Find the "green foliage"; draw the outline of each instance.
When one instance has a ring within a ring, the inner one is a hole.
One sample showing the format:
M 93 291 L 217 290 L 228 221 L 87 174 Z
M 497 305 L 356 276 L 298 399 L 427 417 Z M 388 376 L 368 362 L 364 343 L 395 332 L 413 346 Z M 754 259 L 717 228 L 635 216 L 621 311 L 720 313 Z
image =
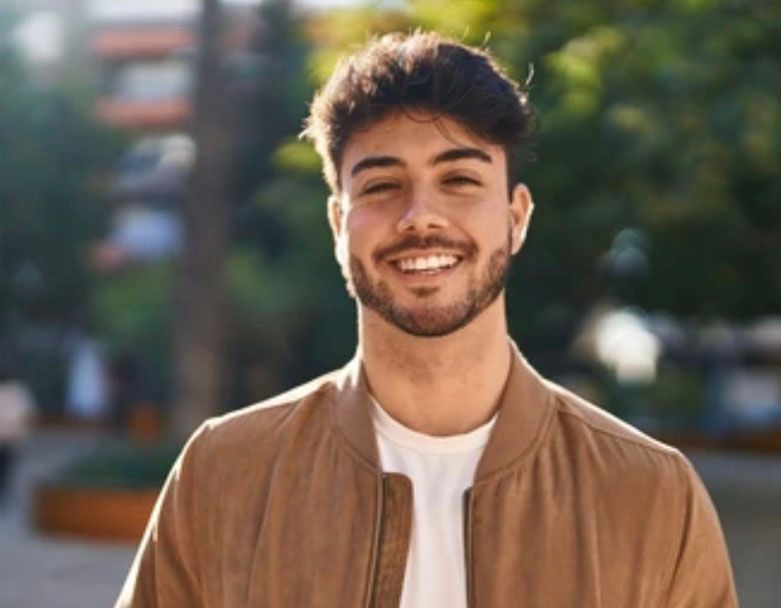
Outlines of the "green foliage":
M 254 245 L 237 247 L 230 258 L 228 272 L 234 330 L 234 343 L 242 360 L 262 362 L 264 369 L 276 379 L 276 388 L 284 388 L 324 371 L 349 357 L 355 342 L 351 305 L 348 299 L 332 253 L 333 245 L 326 217 L 327 192 L 320 177 L 317 165 L 312 163 L 312 149 L 306 144 L 288 141 L 282 145 L 275 159 L 276 175 L 254 194 L 252 202 L 259 212 L 274 220 L 278 239 L 284 244 L 278 249 Z
M 182 447 L 179 443 L 160 443 L 146 444 L 111 440 L 103 443 L 86 455 L 69 464 L 52 479 L 54 483 L 69 486 L 100 488 L 158 489 L 162 486 Z
M 76 97 L 62 90 L 39 88 L 30 81 L 13 49 L 8 43 L 8 14 L 0 15 L 0 29 L 5 30 L 0 45 L 0 319 L 12 309 L 23 310 L 30 318 L 56 322 L 70 318 L 84 305 L 91 280 L 85 264 L 88 245 L 101 233 L 106 218 L 105 205 L 101 198 L 98 178 L 108 167 L 120 149 L 121 141 L 117 136 L 97 124 L 90 115 L 88 99 Z
M 657 418 L 666 421 L 668 427 L 693 428 L 700 422 L 703 414 L 705 399 L 705 391 L 702 377 L 694 372 L 671 368 L 662 367 L 651 389 L 651 398 Z
M 615 235 L 628 226 L 640 229 L 650 238 L 650 270 L 628 297 L 631 303 L 684 316 L 722 316 L 737 319 L 777 312 L 781 307 L 781 163 L 781 103 L 781 6 L 774 2 L 708 1 L 589 2 L 490 0 L 414 0 L 388 18 L 356 11 L 323 18 L 314 29 L 325 46 L 315 54 L 329 61 L 370 33 L 421 28 L 442 31 L 466 42 L 488 46 L 509 73 L 524 81 L 530 63 L 536 67 L 530 95 L 540 114 L 540 128 L 533 152 L 538 160 L 522 167 L 518 178 L 532 186 L 537 208 L 526 248 L 520 256 L 510 292 L 513 332 L 529 338 L 569 325 L 596 300 L 617 287 L 602 271 L 601 263 Z M 350 15 L 355 25 L 349 34 L 338 28 Z M 339 33 L 327 36 L 329 25 Z
M 167 365 L 172 328 L 171 307 L 171 287 L 175 273 L 174 265 L 172 263 L 131 267 L 117 274 L 104 277 L 93 291 L 91 315 L 99 332 L 108 343 L 109 349 L 116 352 L 127 351 L 136 353 L 157 365 Z
M 315 87 L 309 76 L 312 40 L 309 25 L 290 14 L 288 2 L 264 2 L 260 12 L 267 24 L 253 49 L 258 68 L 254 78 L 256 89 L 242 101 L 236 153 L 235 190 L 235 241 L 228 263 L 228 283 L 234 356 L 245 375 L 260 369 L 265 380 L 260 390 L 240 388 L 231 402 L 238 403 L 255 400 L 309 378 L 343 362 L 354 348 L 355 334 L 352 308 L 332 253 L 333 247 L 326 216 L 327 190 L 320 175 L 320 161 L 310 144 L 297 140 Z
M 249 200 L 253 192 L 274 174 L 270 162 L 279 143 L 299 131 L 306 113 L 306 104 L 312 93 L 312 88 L 305 75 L 305 64 L 308 47 L 301 35 L 299 24 L 291 13 L 289 1 L 271 0 L 262 4 L 259 10 L 264 24 L 250 52 L 252 69 L 244 76 L 246 88 L 237 101 L 238 116 L 235 132 L 235 158 L 232 179 L 234 200 L 241 204 Z M 252 217 L 251 211 L 242 209 L 241 224 L 237 226 L 240 239 L 246 234 L 241 227 Z
M 276 168 L 282 171 L 288 171 L 292 173 L 299 173 L 310 176 L 319 172 L 321 161 L 315 150 L 309 143 L 294 139 L 289 139 L 282 142 L 274 153 L 273 159 L 273 163 Z
M 768 246 L 772 239 L 781 244 L 781 214 L 760 226 L 746 211 L 753 198 L 761 209 L 773 207 L 774 193 L 739 188 L 748 173 L 752 179 L 778 183 L 778 170 L 767 170 L 769 157 L 746 163 L 745 135 L 757 131 L 746 109 L 752 102 L 760 104 L 781 82 L 781 69 L 767 65 L 767 53 L 777 44 L 781 14 L 768 5 L 766 31 L 757 30 L 757 13 L 744 7 L 699 8 L 671 6 L 653 13 L 628 6 L 613 17 L 610 28 L 620 31 L 604 64 L 602 51 L 585 60 L 600 73 L 599 83 L 568 72 L 553 74 L 550 90 L 540 101 L 543 119 L 538 166 L 531 169 L 536 191 L 544 193 L 540 211 L 549 203 L 565 210 L 573 188 L 546 175 L 549 163 L 576 167 L 569 183 L 579 185 L 578 216 L 598 217 L 605 207 L 613 206 L 615 216 L 594 226 L 598 234 L 611 236 L 625 224 L 641 227 L 651 238 L 651 273 L 639 299 L 645 307 L 666 309 L 681 315 L 724 315 L 732 318 L 771 313 L 780 302 L 779 280 L 763 272 L 757 258 L 780 259 L 778 246 Z M 776 104 L 774 118 L 768 121 L 760 149 L 778 151 L 781 124 Z M 604 26 L 593 26 L 573 40 L 592 49 L 604 49 Z M 600 252 L 585 252 L 593 265 Z M 571 106 L 572 95 L 586 105 Z M 570 55 L 572 40 L 562 50 Z M 560 59 L 561 50 L 547 56 Z
M 535 66 L 529 94 L 540 115 L 540 129 L 532 152 L 537 161 L 523 163 L 516 177 L 530 185 L 537 203 L 528 242 L 517 260 L 508 294 L 511 329 L 526 349 L 552 349 L 560 355 L 581 315 L 609 292 L 619 291 L 628 303 L 690 317 L 746 318 L 781 311 L 781 51 L 781 5 L 770 0 L 624 0 L 609 2 L 562 0 L 412 0 L 399 9 L 379 9 L 378 4 L 298 18 L 284 1 L 264 2 L 260 9 L 266 24 L 241 75 L 246 92 L 237 105 L 235 164 L 231 179 L 234 242 L 227 269 L 236 364 L 264 368 L 280 388 L 342 363 L 355 344 L 354 313 L 334 258 L 325 205 L 328 196 L 313 149 L 296 139 L 315 87 L 327 78 L 339 57 L 374 34 L 420 28 L 437 30 L 493 51 L 504 70 L 522 82 Z M 115 158 L 117 139 L 92 123 L 86 98 L 34 88 L 0 35 L 0 316 L 15 306 L 40 316 L 64 318 L 90 297 L 97 324 L 115 350 L 132 349 L 164 368 L 170 344 L 169 287 L 173 268 L 135 268 L 108 280 L 95 291 L 83 257 L 89 241 L 101 232 L 106 218 L 94 178 Z M 630 226 L 648 236 L 648 271 L 633 279 L 632 289 L 622 289 L 622 279 L 605 272 L 607 253 L 617 234 Z M 28 260 L 40 274 L 45 290 L 18 290 L 19 269 Z M 676 380 L 666 394 L 686 392 Z

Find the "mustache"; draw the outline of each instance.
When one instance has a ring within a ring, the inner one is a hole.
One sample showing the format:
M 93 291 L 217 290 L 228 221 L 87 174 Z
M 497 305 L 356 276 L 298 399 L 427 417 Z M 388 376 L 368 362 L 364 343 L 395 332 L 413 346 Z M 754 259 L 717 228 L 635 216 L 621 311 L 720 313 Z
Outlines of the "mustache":
M 477 245 L 473 242 L 458 241 L 441 235 L 429 235 L 425 236 L 413 235 L 408 235 L 407 237 L 387 247 L 380 249 L 374 254 L 375 262 L 391 256 L 396 256 L 403 253 L 408 250 L 421 250 L 438 248 L 442 249 L 455 250 L 465 259 L 470 259 L 476 256 L 478 249 Z

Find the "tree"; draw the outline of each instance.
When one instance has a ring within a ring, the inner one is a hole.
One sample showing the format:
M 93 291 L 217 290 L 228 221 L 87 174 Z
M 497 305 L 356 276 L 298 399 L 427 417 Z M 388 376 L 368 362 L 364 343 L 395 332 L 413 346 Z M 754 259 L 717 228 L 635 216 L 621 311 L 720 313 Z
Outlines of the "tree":
M 226 369 L 225 314 L 225 265 L 228 243 L 229 207 L 227 196 L 227 180 L 230 144 L 226 105 L 224 63 L 220 46 L 221 7 L 218 0 L 202 0 L 193 133 L 197 151 L 196 158 L 183 208 L 184 242 L 178 288 L 175 301 L 176 321 L 175 354 L 174 430 L 178 436 L 187 436 L 203 420 L 218 411 L 223 395 L 223 383 Z
M 511 0 L 413 0 L 407 9 L 382 14 L 362 8 L 323 16 L 310 27 L 319 45 L 314 62 L 322 79 L 328 74 L 337 55 L 371 33 L 420 28 L 437 30 L 470 43 L 489 47 L 512 77 L 524 82 L 533 64 L 535 75 L 530 85 L 531 98 L 540 115 L 540 128 L 532 151 L 538 162 L 524 162 L 517 177 L 531 186 L 538 204 L 527 245 L 516 263 L 516 274 L 509 288 L 511 327 L 527 341 L 564 347 L 582 314 L 609 290 L 603 262 L 617 235 L 629 227 L 648 241 L 648 273 L 631 294 L 631 303 L 685 317 L 720 316 L 735 319 L 774 313 L 781 305 L 781 166 L 775 159 L 781 156 L 781 110 L 776 97 L 781 87 L 781 7 L 770 1 L 647 2 L 575 3 L 562 0 L 518 2 Z
M 736 319 L 771 313 L 781 307 L 781 243 L 779 211 L 779 106 L 774 101 L 779 85 L 779 9 L 770 2 L 746 3 L 740 1 L 571 3 L 566 1 L 460 0 L 411 1 L 406 9 L 357 8 L 296 17 L 282 0 L 263 4 L 265 29 L 256 41 L 252 91 L 240 99 L 238 140 L 231 190 L 234 237 L 228 259 L 228 288 L 236 362 L 265 379 L 228 403 L 258 398 L 339 364 L 354 345 L 354 316 L 333 258 L 325 214 L 326 193 L 313 150 L 295 139 L 313 89 L 328 77 L 337 57 L 370 34 L 423 28 L 439 30 L 470 43 L 489 46 L 512 77 L 524 82 L 534 64 L 530 95 L 540 114 L 540 129 L 531 153 L 537 160 L 522 163 L 517 178 L 531 185 L 537 205 L 528 243 L 518 259 L 508 291 L 511 330 L 529 352 L 549 351 L 560 359 L 583 315 L 612 289 L 605 261 L 627 245 L 643 242 L 646 270 L 623 295 L 633 304 L 690 318 L 715 315 Z

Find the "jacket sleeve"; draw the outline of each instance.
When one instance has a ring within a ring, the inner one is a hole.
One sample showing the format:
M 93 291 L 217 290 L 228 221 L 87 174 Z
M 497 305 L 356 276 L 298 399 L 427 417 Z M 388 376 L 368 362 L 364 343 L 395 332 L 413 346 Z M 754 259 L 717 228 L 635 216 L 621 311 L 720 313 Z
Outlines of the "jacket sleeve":
M 725 542 L 716 511 L 704 486 L 688 460 L 680 455 L 679 462 L 682 480 L 683 507 L 681 511 L 681 534 L 677 539 L 674 565 L 667 599 L 663 606 L 669 608 L 734 608 L 738 606 L 731 567 Z
M 128 575 L 114 608 L 143 608 L 184 606 L 195 608 L 204 605 L 200 584 L 199 564 L 197 556 L 199 519 L 204 516 L 197 503 L 198 477 L 197 470 L 205 424 L 189 440 L 171 470 L 158 498 Z

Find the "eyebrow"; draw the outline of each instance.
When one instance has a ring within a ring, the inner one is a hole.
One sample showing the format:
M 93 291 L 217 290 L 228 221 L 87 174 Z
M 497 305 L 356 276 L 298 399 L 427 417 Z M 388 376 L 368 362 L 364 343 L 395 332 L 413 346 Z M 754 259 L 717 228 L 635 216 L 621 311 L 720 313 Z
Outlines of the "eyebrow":
M 468 159 L 478 160 L 487 163 L 492 163 L 492 158 L 484 151 L 478 148 L 454 148 L 441 153 L 434 158 L 430 163 L 432 166 L 440 163 Z
M 442 163 L 473 159 L 488 163 L 492 163 L 492 158 L 484 151 L 478 148 L 454 148 L 445 151 L 434 157 L 429 163 L 431 166 Z M 405 167 L 406 163 L 397 157 L 391 156 L 371 156 L 363 159 L 355 164 L 351 170 L 351 176 L 353 177 L 362 171 L 373 168 L 394 166 Z
M 351 171 L 351 176 L 353 177 L 361 171 L 377 167 L 400 166 L 406 166 L 406 164 L 399 158 L 391 156 L 371 156 L 363 159 L 354 165 Z

